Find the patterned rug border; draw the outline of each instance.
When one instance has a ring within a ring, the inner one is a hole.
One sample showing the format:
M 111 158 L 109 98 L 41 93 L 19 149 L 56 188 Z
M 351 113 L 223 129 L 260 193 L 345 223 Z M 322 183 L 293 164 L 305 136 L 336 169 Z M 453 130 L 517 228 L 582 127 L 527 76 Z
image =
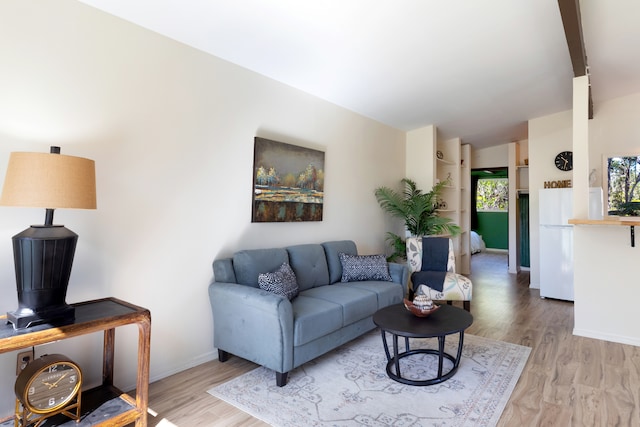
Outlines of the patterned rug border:
M 302 421 L 305 426 L 409 426 L 413 427 L 440 426 L 492 426 L 496 425 L 521 375 L 532 348 L 465 333 L 462 360 L 457 373 L 450 379 L 438 385 L 419 387 L 400 384 L 388 378 L 385 371 L 386 361 L 379 331 L 376 329 L 292 371 L 287 386 L 280 388 L 275 385 L 275 373 L 271 370 L 260 367 L 208 390 L 209 394 L 224 401 L 274 427 L 298 427 Z M 437 364 L 434 356 L 426 356 L 430 360 L 420 360 L 420 356 L 413 356 L 402 369 L 403 375 L 424 378 L 434 376 Z M 418 340 L 411 339 L 411 348 L 433 348 L 436 339 Z M 338 372 L 342 368 L 341 376 L 325 381 L 327 390 L 322 390 L 322 371 Z M 446 351 L 455 355 L 457 336 L 447 336 Z M 432 413 L 424 413 L 425 409 L 414 404 L 422 398 L 437 403 L 429 406 Z M 359 407 L 359 413 L 347 413 L 342 419 L 336 414 L 348 411 L 351 406 Z M 402 408 L 410 401 L 414 408 Z M 373 407 L 367 408 L 367 401 L 372 402 Z M 450 362 L 445 360 L 445 373 Z M 316 381 L 314 375 L 319 375 L 321 381 Z M 463 389 L 468 395 L 462 397 Z

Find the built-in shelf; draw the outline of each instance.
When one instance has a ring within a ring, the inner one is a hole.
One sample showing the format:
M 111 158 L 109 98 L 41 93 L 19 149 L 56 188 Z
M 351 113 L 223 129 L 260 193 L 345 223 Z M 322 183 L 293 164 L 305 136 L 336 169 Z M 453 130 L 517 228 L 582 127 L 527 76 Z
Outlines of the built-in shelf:
M 444 160 L 446 159 L 437 159 L 438 162 L 443 164 L 444 165 L 456 165 L 456 163 L 452 161 Z
M 516 165 L 517 168 L 527 168 L 530 166 L 528 165 Z
M 452 222 L 460 227 L 460 231 L 468 231 L 470 203 L 469 190 L 471 184 L 470 175 L 471 150 L 469 144 L 461 144 L 459 137 L 444 141 L 437 141 L 436 149 L 441 158 L 436 158 L 434 164 L 434 180 L 442 183 L 440 198 L 447 204 L 441 209 L 436 209 L 439 216 L 450 218 Z M 461 234 L 454 236 L 444 236 L 452 238 L 456 261 L 457 273 L 469 274 L 470 270 L 469 256 L 463 257 L 462 253 L 469 253 L 469 233 Z

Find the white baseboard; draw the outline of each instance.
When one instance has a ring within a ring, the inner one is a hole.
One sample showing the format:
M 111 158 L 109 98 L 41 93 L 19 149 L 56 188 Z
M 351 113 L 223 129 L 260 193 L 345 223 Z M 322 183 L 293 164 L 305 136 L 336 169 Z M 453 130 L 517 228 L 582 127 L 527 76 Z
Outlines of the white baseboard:
M 589 330 L 581 329 L 574 328 L 573 335 L 607 341 L 616 343 L 625 344 L 636 346 L 640 346 L 640 340 L 636 338 L 629 337 L 612 334 L 605 334 L 598 332 Z
M 504 254 L 508 254 L 508 249 L 487 248 L 486 248 L 485 251 L 488 252 Z

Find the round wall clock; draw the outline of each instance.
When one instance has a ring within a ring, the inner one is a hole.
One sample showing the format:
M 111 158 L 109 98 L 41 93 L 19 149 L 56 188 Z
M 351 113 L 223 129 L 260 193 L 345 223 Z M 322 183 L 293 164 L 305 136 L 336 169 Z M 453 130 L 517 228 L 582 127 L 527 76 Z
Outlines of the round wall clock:
M 43 355 L 27 365 L 18 376 L 15 383 L 15 392 L 17 400 L 22 404 L 22 411 L 16 404 L 16 420 L 22 421 L 17 425 L 26 426 L 34 422 L 38 422 L 64 411 L 65 415 L 78 420 L 80 413 L 80 393 L 82 382 L 82 374 L 78 365 L 65 356 L 59 354 Z M 70 410 L 76 409 L 75 417 Z
M 555 160 L 555 166 L 560 170 L 564 171 L 568 171 L 572 170 L 573 166 L 572 151 L 563 151 L 556 155 Z

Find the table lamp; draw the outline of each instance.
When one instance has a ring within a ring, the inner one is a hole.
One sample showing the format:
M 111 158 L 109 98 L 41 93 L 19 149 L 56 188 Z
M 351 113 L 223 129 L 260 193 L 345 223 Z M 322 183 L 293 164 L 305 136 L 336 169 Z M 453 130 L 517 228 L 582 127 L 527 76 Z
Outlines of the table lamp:
M 53 213 L 56 208 L 96 209 L 95 164 L 93 160 L 77 157 L 61 155 L 59 147 L 51 147 L 51 153 L 19 152 L 10 153 L 0 204 L 4 206 L 37 207 L 46 209 L 44 225 L 34 225 L 12 237 L 19 308 L 7 314 L 7 319 L 15 329 L 21 329 L 43 323 L 62 324 L 72 322 L 75 318 L 75 309 L 65 301 L 78 235 L 61 225 L 53 225 Z

